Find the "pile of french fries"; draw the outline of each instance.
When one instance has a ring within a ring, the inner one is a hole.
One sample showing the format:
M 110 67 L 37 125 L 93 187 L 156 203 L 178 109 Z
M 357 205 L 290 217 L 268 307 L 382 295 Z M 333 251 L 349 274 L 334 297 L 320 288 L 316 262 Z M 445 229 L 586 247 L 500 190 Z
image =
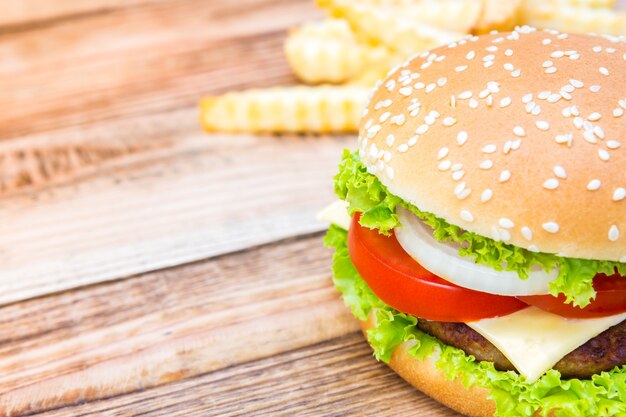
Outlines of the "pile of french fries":
M 206 131 L 265 133 L 310 133 L 357 132 L 359 120 L 370 90 L 392 68 L 414 54 L 461 39 L 467 35 L 510 30 L 520 24 L 574 33 L 596 33 L 620 36 L 626 35 L 626 13 L 614 10 L 616 0 L 315 0 L 328 17 L 324 20 L 309 22 L 290 30 L 284 44 L 286 58 L 294 73 L 304 85 L 263 89 L 255 89 L 206 98 L 201 101 L 201 122 Z

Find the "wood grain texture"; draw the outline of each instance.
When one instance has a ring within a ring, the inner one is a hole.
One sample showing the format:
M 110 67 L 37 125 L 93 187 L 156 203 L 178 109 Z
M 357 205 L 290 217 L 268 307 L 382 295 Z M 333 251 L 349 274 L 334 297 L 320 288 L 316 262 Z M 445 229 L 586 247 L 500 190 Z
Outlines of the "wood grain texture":
M 51 27 L 36 28 L 21 32 L 0 34 L 0 80 L 6 81 L 0 90 L 0 139 L 63 127 L 81 125 L 99 120 L 165 111 L 194 106 L 203 95 L 252 86 L 263 86 L 295 83 L 282 52 L 282 41 L 288 27 L 320 15 L 308 0 L 261 0 L 223 1 L 187 0 L 151 3 L 140 7 L 123 8 L 113 13 L 89 15 L 84 18 L 65 21 Z
M 323 226 L 312 219 L 317 209 L 332 199 L 331 178 L 343 147 L 352 145 L 354 138 L 273 137 L 206 135 L 198 127 L 196 102 L 204 95 L 254 86 L 287 85 L 295 83 L 281 51 L 287 27 L 322 16 L 310 0 L 7 0 L 0 2 L 0 415 L 99 416 L 378 415 L 458 416 L 411 389 L 374 358 L 329 280 L 330 253 L 320 245 Z
M 331 284 L 328 274 L 331 253 L 322 247 L 319 234 L 309 237 L 275 244 L 173 269 L 160 271 L 113 283 L 90 287 L 0 308 L 0 405 L 3 415 L 17 415 L 113 396 L 154 386 L 299 348 L 356 331 L 358 327 Z
M 92 404 L 87 404 L 46 413 L 48 417 L 111 416 L 148 415 L 153 416 L 348 416 L 385 416 L 460 417 L 458 413 L 444 407 L 433 405 L 432 400 L 409 386 L 383 364 L 375 361 L 371 356 L 371 350 L 359 332 L 351 334 L 260 360 L 231 367 L 186 380 Z
M 325 226 L 314 219 L 315 213 L 333 199 L 330 179 L 335 172 L 341 149 L 353 140 L 332 138 L 213 137 L 209 138 L 196 127 L 195 110 L 124 121 L 81 132 L 84 147 L 88 146 L 90 136 L 97 137 L 113 157 L 108 161 L 100 161 L 81 170 L 80 165 L 68 175 L 61 170 L 58 174 L 62 179 L 70 174 L 69 182 L 36 194 L 28 193 L 4 199 L 0 211 L 0 257 L 3 267 L 0 276 L 0 304 L 181 264 L 290 236 L 322 230 Z M 122 157 L 115 157 L 116 146 L 127 149 L 136 148 L 143 152 L 125 152 Z M 61 147 L 63 136 L 47 135 L 49 142 Z M 128 139 L 118 133 L 127 130 L 136 136 Z M 70 181 L 77 176 L 81 181 L 77 183 Z

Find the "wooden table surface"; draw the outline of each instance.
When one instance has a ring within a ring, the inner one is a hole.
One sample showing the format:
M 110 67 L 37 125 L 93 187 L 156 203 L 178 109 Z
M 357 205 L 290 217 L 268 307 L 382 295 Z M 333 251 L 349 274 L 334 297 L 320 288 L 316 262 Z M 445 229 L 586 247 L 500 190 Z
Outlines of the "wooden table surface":
M 330 281 L 330 252 L 321 246 L 325 225 L 314 220 L 315 212 L 333 199 L 331 179 L 343 147 L 354 146 L 355 137 L 251 136 L 206 135 L 199 129 L 197 103 L 201 96 L 247 87 L 295 84 L 281 50 L 287 27 L 320 16 L 309 0 L 3 0 L 0 11 L 0 415 L 97 416 L 374 415 L 457 416 L 414 390 L 375 360 Z

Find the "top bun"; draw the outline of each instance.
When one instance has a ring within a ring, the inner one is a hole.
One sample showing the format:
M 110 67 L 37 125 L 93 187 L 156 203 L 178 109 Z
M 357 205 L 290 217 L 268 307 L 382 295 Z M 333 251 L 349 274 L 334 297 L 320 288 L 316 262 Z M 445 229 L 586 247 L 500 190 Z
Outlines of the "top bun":
M 375 91 L 362 120 L 359 149 L 363 163 L 394 194 L 420 208 L 474 233 L 532 250 L 568 257 L 626 262 L 626 64 L 626 44 L 623 39 L 568 34 L 523 27 L 513 32 L 476 37 L 469 36 L 460 41 L 419 55 L 393 70 Z

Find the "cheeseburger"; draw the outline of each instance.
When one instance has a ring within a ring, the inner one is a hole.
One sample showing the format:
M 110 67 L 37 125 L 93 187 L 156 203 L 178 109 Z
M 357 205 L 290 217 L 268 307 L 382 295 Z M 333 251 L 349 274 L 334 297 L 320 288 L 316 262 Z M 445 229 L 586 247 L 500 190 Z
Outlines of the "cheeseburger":
M 523 27 L 509 33 L 473 36 L 416 56 L 394 70 L 375 89 L 362 119 L 357 151 L 345 151 L 334 184 L 341 201 L 341 214 L 331 207 L 325 214 L 333 220 L 325 244 L 335 249 L 333 264 L 335 285 L 362 326 L 376 358 L 383 361 L 408 382 L 441 403 L 469 416 L 626 416 L 626 115 L 626 45 L 623 38 L 575 35 Z

